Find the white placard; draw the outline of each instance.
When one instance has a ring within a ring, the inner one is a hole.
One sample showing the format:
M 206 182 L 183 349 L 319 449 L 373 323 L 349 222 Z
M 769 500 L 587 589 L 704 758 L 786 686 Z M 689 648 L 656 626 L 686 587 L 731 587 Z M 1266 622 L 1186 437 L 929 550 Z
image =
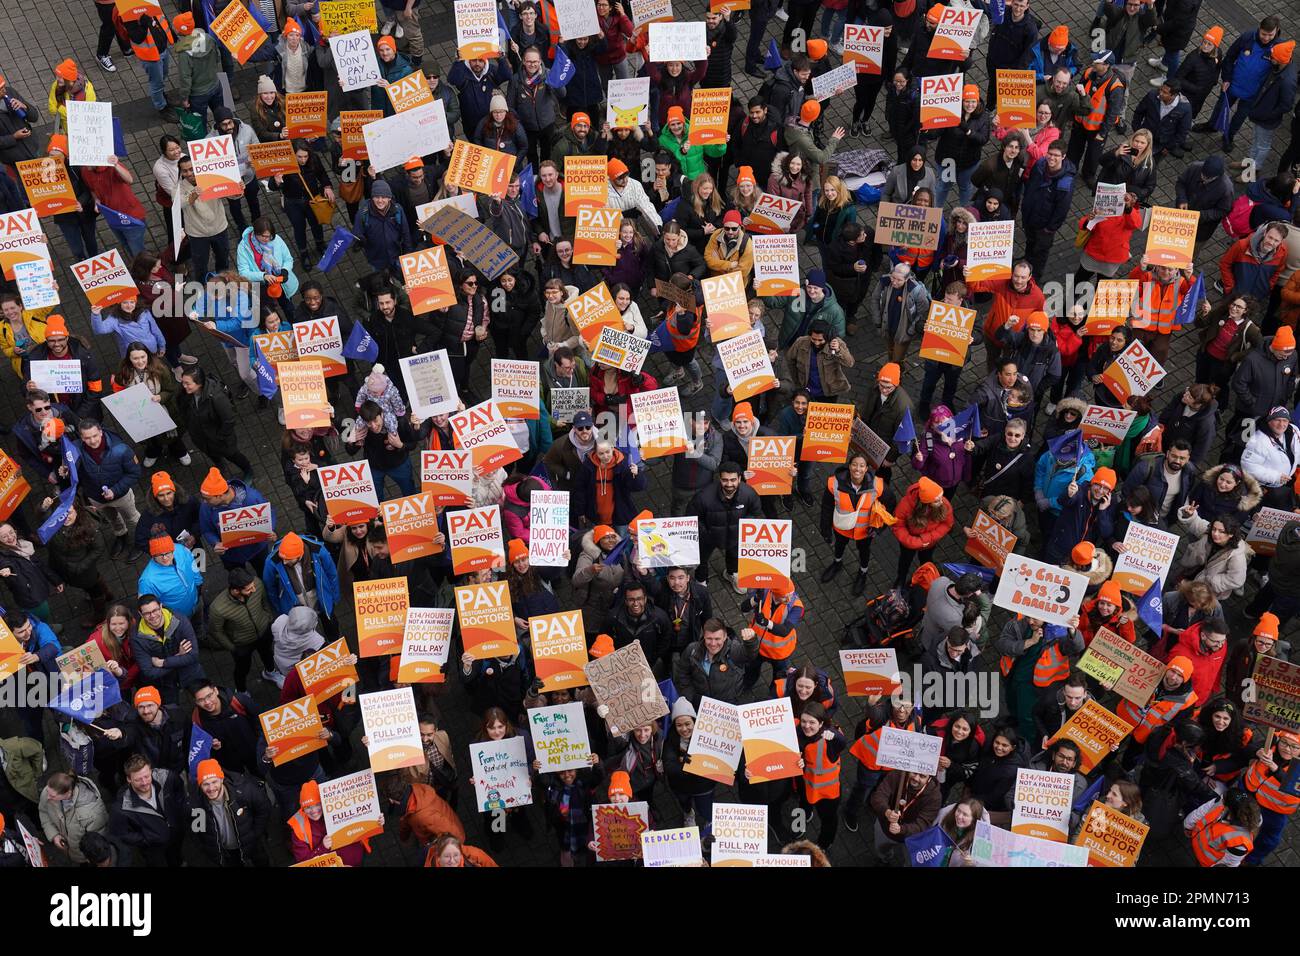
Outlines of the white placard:
M 445 206 L 451 206 L 458 209 L 474 219 L 479 219 L 479 212 L 475 193 L 470 192 L 463 192 L 453 196 L 420 204 L 416 208 L 416 223 L 423 223 L 439 209 Z
M 646 76 L 623 79 L 611 78 L 608 85 L 606 120 L 612 128 L 619 125 L 620 114 L 623 114 L 623 125 L 633 125 L 627 122 L 633 109 L 638 110 L 634 125 L 643 125 L 649 122 L 649 90 L 650 78 Z
M 80 360 L 34 360 L 30 362 L 31 379 L 37 387 L 49 393 L 66 394 L 78 394 L 83 392 L 82 371 Z
M 647 868 L 673 866 L 701 866 L 703 861 L 698 826 L 692 826 L 676 829 L 651 831 L 641 834 L 643 863 Z
M 154 395 L 146 383 L 141 382 L 102 398 L 102 402 L 133 441 L 142 442 L 171 430 L 177 427 L 162 403 L 154 401 Z
M 422 418 L 454 412 L 459 404 L 459 398 L 446 349 L 440 349 L 433 352 L 400 358 L 399 364 L 411 410 Z
M 530 497 L 529 550 L 529 560 L 531 565 L 554 567 L 565 567 L 568 563 L 566 556 L 569 551 L 570 496 L 568 491 L 545 491 L 535 490 Z
M 856 86 L 856 63 L 849 61 L 823 74 L 812 76 L 813 97 L 821 101 L 848 91 Z
M 941 737 L 902 730 L 887 726 L 882 729 L 876 761 L 883 768 L 933 775 L 937 773 L 942 741 Z
M 527 710 L 528 723 L 537 759 L 541 762 L 541 772 L 551 772 L 574 768 L 580 769 L 590 766 L 590 745 L 583 707 L 581 702 Z
M 560 39 L 565 41 L 598 35 L 602 34 L 594 0 L 553 0 L 555 10 L 560 29 Z
M 111 102 L 99 101 L 68 100 L 66 104 L 68 129 L 69 166 L 107 166 L 114 152 Z
M 706 35 L 706 24 L 702 22 L 654 22 L 649 25 L 649 62 L 692 61 L 708 59 L 709 50 Z
M 60 300 L 53 278 L 51 261 L 46 258 L 13 263 L 13 271 L 24 310 L 35 310 L 52 307 L 59 304 Z
M 643 518 L 637 522 L 638 557 L 641 564 L 646 567 L 694 567 L 700 563 L 698 518 L 694 516 Z
M 371 36 L 368 30 L 362 29 L 357 31 L 329 38 L 340 86 L 345 93 L 377 85 L 381 82 L 381 75 Z
M 993 601 L 994 605 L 1044 622 L 1063 625 L 1078 613 L 1088 584 L 1088 578 L 1084 575 L 1020 555 L 1008 555 Z
M 470 744 L 471 769 L 479 811 L 485 813 L 532 804 L 533 800 L 524 736 L 518 735 L 498 740 Z
M 413 157 L 423 157 L 446 149 L 451 143 L 443 101 L 436 99 L 398 114 L 369 122 L 361 128 L 366 145 L 370 164 L 379 172 L 403 165 Z

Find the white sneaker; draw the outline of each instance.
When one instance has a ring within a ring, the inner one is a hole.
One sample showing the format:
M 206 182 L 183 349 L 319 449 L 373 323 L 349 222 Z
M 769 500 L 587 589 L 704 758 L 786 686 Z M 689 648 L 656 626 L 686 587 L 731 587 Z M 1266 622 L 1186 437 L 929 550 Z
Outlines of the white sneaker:
M 118 71 L 110 55 L 107 54 L 96 58 L 100 66 L 107 72 L 112 73 Z
M 829 48 L 831 52 L 838 56 L 842 56 L 844 52 L 843 46 L 840 42 L 830 43 Z
M 740 587 L 738 573 L 729 575 L 729 580 L 732 590 L 738 595 L 742 595 L 746 594 L 748 589 Z
M 262 679 L 272 683 L 278 687 L 283 688 L 285 677 L 277 672 L 264 670 L 261 674 Z
M 777 19 L 783 22 L 788 21 L 788 14 L 784 8 L 778 8 L 774 15 Z
M 144 458 L 142 463 L 144 468 L 151 468 L 155 464 L 157 460 L 156 458 L 147 457 Z
M 1159 57 L 1149 57 L 1147 60 L 1148 64 L 1153 67 L 1162 67 L 1164 64 L 1163 58 Z
M 179 462 L 184 466 L 190 466 L 192 462 L 191 454 L 187 452 L 179 458 Z
M 663 378 L 662 385 L 667 386 L 674 385 L 685 380 L 686 376 L 684 371 L 680 369 L 676 369 Z
M 1156 88 L 1163 86 L 1167 82 L 1167 77 L 1163 76 L 1156 77 L 1149 80 L 1149 85 Z
M 684 817 L 683 827 L 692 827 L 696 825 L 696 817 L 693 808 L 690 808 L 686 813 Z

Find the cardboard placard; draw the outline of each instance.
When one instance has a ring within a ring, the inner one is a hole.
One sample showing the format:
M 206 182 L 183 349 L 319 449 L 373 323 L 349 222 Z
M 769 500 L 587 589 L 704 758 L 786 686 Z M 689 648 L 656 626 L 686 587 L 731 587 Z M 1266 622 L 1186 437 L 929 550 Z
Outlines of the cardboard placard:
M 452 206 L 448 205 L 438 209 L 430 218 L 421 222 L 419 226 L 433 237 L 452 247 L 488 280 L 493 281 L 519 261 L 518 255 L 490 229 Z
M 112 116 L 112 105 L 109 101 L 73 100 L 66 101 L 69 164 L 75 166 L 107 166 L 114 155 Z
M 650 341 L 611 326 L 605 326 L 600 329 L 599 335 L 592 350 L 592 365 L 599 364 L 633 373 L 640 373 L 651 347 Z
M 368 34 L 379 32 L 375 7 L 372 0 L 321 0 L 319 7 L 320 20 L 319 27 L 322 35 L 331 38 L 356 31 L 364 31 Z
M 1293 732 L 1300 731 L 1300 667 L 1277 657 L 1258 656 L 1252 675 L 1253 688 L 1252 699 L 1246 698 L 1244 708 L 1244 719 L 1278 729 Z
M 907 731 L 890 726 L 882 727 L 876 763 L 883 768 L 924 774 L 934 776 L 937 772 L 943 738 L 927 734 Z
M 703 863 L 698 826 L 691 826 L 678 829 L 649 831 L 641 834 L 643 863 L 646 868 L 689 866 L 701 866 Z
M 991 568 L 1001 574 L 1006 559 L 1013 551 L 1018 539 L 1012 532 L 981 510 L 978 510 L 970 525 L 973 534 L 966 538 L 965 552 L 985 567 Z
M 604 718 L 611 734 L 619 735 L 669 714 L 669 709 L 652 671 L 648 664 L 640 642 L 634 642 L 589 662 L 583 667 L 587 679 L 599 703 L 609 709 Z
M 470 743 L 471 770 L 479 812 L 490 812 L 533 804 L 530 770 L 527 759 L 525 738 L 520 734 L 499 740 Z
M 610 79 L 607 85 L 606 112 L 606 122 L 613 128 L 632 128 L 649 123 L 649 76 L 621 79 L 614 77 Z
M 531 709 L 527 710 L 528 723 L 535 753 L 541 764 L 541 772 L 556 772 L 567 769 L 582 769 L 589 766 L 591 752 L 589 738 L 582 703 L 574 703 Z
M 1166 670 L 1166 665 L 1145 651 L 1104 627 L 1100 627 L 1077 665 L 1078 669 L 1096 679 L 1107 689 L 1111 689 L 1139 707 L 1144 707 L 1155 692 Z
M 649 805 L 644 801 L 633 801 L 624 805 L 598 804 L 592 807 L 597 862 L 641 859 L 641 836 L 650 830 Z
M 329 37 L 329 44 L 337 71 L 339 85 L 342 92 L 352 92 L 374 86 L 383 82 L 374 46 L 368 30 L 362 29 Z
M 701 21 L 691 22 L 651 22 L 648 29 L 648 62 L 694 61 L 707 59 L 709 51 L 706 35 L 706 25 Z
M 937 248 L 943 215 L 943 210 L 882 201 L 878 205 L 877 219 L 875 229 L 875 243 L 883 245 L 914 249 L 933 250 Z
M 442 152 L 451 143 L 444 105 L 440 98 L 430 102 L 409 109 L 402 113 L 367 122 L 360 127 L 370 162 L 379 173 L 403 165 L 413 157 L 422 157 Z M 421 223 L 421 227 L 428 231 L 428 227 Z

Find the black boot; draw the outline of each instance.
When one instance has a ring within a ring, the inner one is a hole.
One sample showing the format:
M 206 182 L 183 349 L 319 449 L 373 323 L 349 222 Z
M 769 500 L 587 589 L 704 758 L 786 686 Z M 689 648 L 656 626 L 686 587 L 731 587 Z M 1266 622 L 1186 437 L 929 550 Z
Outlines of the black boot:
M 823 572 L 820 579 L 823 584 L 831 582 L 843 570 L 843 562 L 839 559 L 835 559 Z
M 856 579 L 852 587 L 851 592 L 854 596 L 860 596 L 864 594 L 866 589 L 868 574 L 867 569 L 860 569 L 856 577 Z

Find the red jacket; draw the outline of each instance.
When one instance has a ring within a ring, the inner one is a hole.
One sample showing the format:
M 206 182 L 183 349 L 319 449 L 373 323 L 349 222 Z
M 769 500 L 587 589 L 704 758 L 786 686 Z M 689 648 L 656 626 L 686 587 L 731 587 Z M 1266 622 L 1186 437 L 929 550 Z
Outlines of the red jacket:
M 1183 631 L 1179 636 L 1177 643 L 1163 660 L 1167 663 L 1176 657 L 1182 656 L 1190 659 L 1195 667 L 1191 682 L 1199 701 L 1207 701 L 1215 696 L 1220 683 L 1221 672 L 1227 653 L 1227 644 L 1208 655 L 1200 650 L 1200 637 L 1201 623 L 1197 622 Z
M 1287 255 L 1287 244 L 1283 242 L 1268 260 L 1261 261 L 1252 253 L 1250 244 L 1253 238 L 1253 233 L 1236 241 L 1220 259 L 1220 272 L 1225 294 L 1230 296 L 1237 281 L 1236 266 L 1243 263 L 1247 265 L 1248 271 L 1261 276 L 1267 276 L 1270 290 L 1277 282 Z M 1258 290 L 1248 290 L 1254 296 Z M 1259 284 L 1262 288 L 1262 277 Z
M 1104 263 L 1124 263 L 1131 257 L 1130 241 L 1134 232 L 1141 227 L 1143 218 L 1141 208 L 1135 207 L 1127 213 L 1102 219 L 1091 231 L 1091 235 L 1083 249 L 1090 257 Z M 1084 227 L 1090 216 L 1084 216 L 1079 223 L 1080 228 Z
M 1033 311 L 1045 311 L 1045 296 L 1036 282 L 1031 278 L 1027 292 L 1016 292 L 1009 278 L 967 282 L 969 293 L 990 293 L 994 296 L 992 306 L 984 321 L 983 327 L 986 338 L 993 339 L 1013 313 L 1018 316 L 1025 321 Z
M 113 659 L 123 668 L 123 674 L 118 681 L 123 699 L 128 699 L 133 694 L 140 670 L 139 665 L 135 662 L 128 635 L 124 635 L 127 639 L 120 642 L 120 653 L 114 657 L 105 643 L 103 635 L 104 625 L 102 624 L 88 637 L 99 649 L 106 662 Z
M 1135 611 L 1131 601 L 1123 597 L 1124 606 L 1115 613 L 1110 620 L 1094 622 L 1093 615 L 1099 600 L 1095 597 L 1082 605 L 1080 612 L 1078 629 L 1084 638 L 1085 648 L 1091 644 L 1097 630 L 1103 627 L 1113 632 L 1131 644 L 1136 644 L 1136 635 L 1134 623 Z
M 1074 326 L 1069 323 L 1052 318 L 1049 323 L 1049 332 L 1056 340 L 1063 369 L 1073 368 L 1082 353 L 1083 341 Z
M 914 550 L 932 548 L 950 532 L 954 523 L 954 516 L 951 505 L 946 497 L 942 498 L 943 514 L 940 520 L 921 527 L 913 527 L 911 518 L 919 505 L 918 484 L 913 484 L 907 491 L 895 511 L 896 523 L 891 527 L 902 547 Z
M 612 13 L 606 17 L 598 18 L 606 44 L 605 52 L 594 55 L 594 59 L 598 64 L 605 65 L 618 64 L 625 60 L 628 52 L 626 46 L 627 39 L 635 35 L 635 28 L 631 20 L 625 15 L 616 15 Z

